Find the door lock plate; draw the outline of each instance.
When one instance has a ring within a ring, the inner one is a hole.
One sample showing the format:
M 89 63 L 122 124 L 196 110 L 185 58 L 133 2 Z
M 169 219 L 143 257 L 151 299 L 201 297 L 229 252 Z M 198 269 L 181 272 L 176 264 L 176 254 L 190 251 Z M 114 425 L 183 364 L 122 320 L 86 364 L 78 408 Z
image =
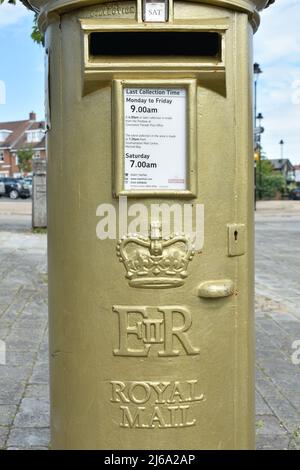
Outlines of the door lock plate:
M 246 253 L 246 249 L 245 237 L 246 233 L 246 228 L 245 224 L 227 224 L 228 234 L 228 257 L 240 256 Z

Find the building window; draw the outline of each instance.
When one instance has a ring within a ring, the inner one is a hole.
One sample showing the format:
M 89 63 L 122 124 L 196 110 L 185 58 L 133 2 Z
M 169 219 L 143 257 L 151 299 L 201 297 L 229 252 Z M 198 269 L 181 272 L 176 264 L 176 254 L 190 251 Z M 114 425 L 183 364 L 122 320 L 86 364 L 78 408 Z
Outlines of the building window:
M 43 139 L 44 135 L 44 130 L 39 129 L 41 130 L 30 131 L 26 131 L 27 137 L 27 142 L 30 143 L 39 142 Z
M 12 132 L 13 131 L 3 129 L 1 130 L 0 131 L 0 142 L 4 142 Z
M 4 152 L 0 151 L 0 162 L 4 162 Z

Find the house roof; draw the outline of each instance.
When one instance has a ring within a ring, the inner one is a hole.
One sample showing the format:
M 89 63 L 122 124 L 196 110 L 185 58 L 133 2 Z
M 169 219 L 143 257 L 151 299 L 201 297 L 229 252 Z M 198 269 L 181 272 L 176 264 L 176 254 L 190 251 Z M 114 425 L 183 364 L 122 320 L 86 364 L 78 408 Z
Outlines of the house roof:
M 270 161 L 272 165 L 275 170 L 282 170 L 284 167 L 286 165 L 292 169 L 294 168 L 292 164 L 289 159 L 271 159 L 268 161 Z
M 43 136 L 42 140 L 38 142 L 32 142 L 28 143 L 26 134 L 24 133 L 18 141 L 13 147 L 12 150 L 19 150 L 23 148 L 29 147 L 33 149 L 42 148 L 44 149 L 46 145 L 45 144 L 45 136 Z
M 2 122 L 0 124 L 0 131 L 3 130 L 9 130 L 13 132 L 7 136 L 6 140 L 0 143 L 0 147 L 5 147 L 5 148 L 9 147 L 24 133 L 27 128 L 29 124 L 29 120 L 24 120 L 24 121 Z
M 13 131 L 7 136 L 6 141 L 0 142 L 0 148 L 18 149 L 22 148 L 27 145 L 26 130 L 32 130 L 45 129 L 45 121 L 34 121 L 29 119 L 27 120 L 16 121 L 6 122 L 0 122 L 0 130 L 6 130 Z M 35 142 L 28 145 L 32 148 L 45 148 L 45 137 L 44 135 L 40 142 Z

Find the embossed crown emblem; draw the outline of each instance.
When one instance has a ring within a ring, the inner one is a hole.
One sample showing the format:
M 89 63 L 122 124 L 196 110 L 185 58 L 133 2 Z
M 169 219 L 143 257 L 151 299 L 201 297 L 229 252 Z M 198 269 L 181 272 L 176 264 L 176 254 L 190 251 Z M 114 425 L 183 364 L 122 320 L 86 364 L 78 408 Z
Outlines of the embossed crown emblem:
M 131 287 L 148 288 L 160 288 L 177 287 L 183 285 L 187 274 L 187 268 L 194 255 L 194 248 L 189 238 L 185 235 L 176 235 L 166 238 L 162 238 L 161 231 L 161 225 L 158 221 L 150 224 L 150 232 L 148 238 L 136 235 L 132 235 L 124 236 L 119 242 L 117 246 L 117 255 L 119 259 L 124 265 L 127 272 L 126 276 Z

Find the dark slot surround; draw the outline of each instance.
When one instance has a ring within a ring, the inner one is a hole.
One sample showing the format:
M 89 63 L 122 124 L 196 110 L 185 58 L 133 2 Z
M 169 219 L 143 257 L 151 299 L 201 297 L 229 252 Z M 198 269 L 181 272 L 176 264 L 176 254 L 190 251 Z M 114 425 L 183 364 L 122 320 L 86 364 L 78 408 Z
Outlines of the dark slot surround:
M 221 34 L 213 32 L 167 32 L 94 32 L 89 35 L 89 48 L 90 56 L 167 56 L 206 57 L 221 57 Z

